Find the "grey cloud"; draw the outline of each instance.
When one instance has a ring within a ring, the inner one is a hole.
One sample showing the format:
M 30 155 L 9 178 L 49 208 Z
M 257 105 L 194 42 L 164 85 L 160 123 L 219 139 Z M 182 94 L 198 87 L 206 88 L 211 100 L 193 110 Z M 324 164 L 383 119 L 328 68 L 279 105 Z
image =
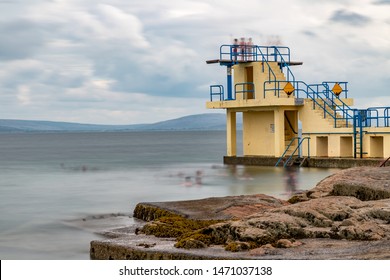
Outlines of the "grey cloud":
M 87 77 L 82 73 L 75 71 L 64 71 L 61 65 L 55 65 L 55 63 L 45 63 L 34 60 L 25 59 L 17 61 L 14 65 L 8 67 L 3 71 L 1 79 L 1 85 L 3 89 L 14 90 L 23 84 L 34 85 L 34 86 L 39 84 L 43 85 L 52 86 L 63 89 L 64 88 L 74 88 L 82 86 Z
M 51 74 L 48 78 L 47 76 L 45 83 L 49 85 L 53 85 L 65 88 L 74 88 L 81 87 L 85 81 L 85 77 L 83 77 L 70 74 L 72 73 L 65 74 L 51 73 Z
M 39 27 L 33 22 L 25 20 L 19 20 L 21 21 L 3 22 L 0 23 L 0 59 L 5 60 L 22 59 L 30 56 L 34 54 L 44 45 L 45 41 L 44 37 Z
M 330 19 L 331 21 L 336 22 L 342 23 L 354 26 L 364 26 L 371 22 L 370 18 L 360 14 L 354 12 L 350 12 L 345 10 L 338 10 L 333 13 L 333 14 Z
M 314 32 L 310 30 L 306 30 L 302 31 L 303 34 L 309 37 L 315 38 L 316 36 L 317 38 L 317 34 Z
M 174 74 L 169 67 L 168 63 L 164 66 L 160 67 L 152 64 L 148 65 L 142 63 L 142 61 L 136 61 L 137 58 L 123 57 L 114 58 L 110 57 L 107 57 L 103 59 L 95 59 L 95 74 L 98 76 L 103 76 L 115 80 L 115 82 L 112 86 L 112 90 L 123 92 L 139 92 L 146 93 L 153 96 L 185 96 L 187 97 L 195 95 L 194 89 L 198 84 L 198 82 L 192 78 L 195 74 L 198 75 L 200 73 L 194 73 L 189 68 L 187 75 L 182 79 L 176 79 L 172 77 Z
M 390 0 L 377 0 L 379 1 L 374 1 L 373 4 L 378 5 L 389 5 L 390 4 Z

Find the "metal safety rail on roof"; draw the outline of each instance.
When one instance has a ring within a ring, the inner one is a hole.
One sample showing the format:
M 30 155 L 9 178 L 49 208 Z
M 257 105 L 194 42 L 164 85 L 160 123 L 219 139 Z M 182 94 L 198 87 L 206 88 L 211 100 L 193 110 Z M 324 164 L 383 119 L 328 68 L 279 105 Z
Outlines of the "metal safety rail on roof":
M 287 73 L 284 73 L 287 79 L 296 80 L 290 68 L 289 67 L 285 68 L 286 66 L 293 65 L 301 65 L 301 62 L 291 62 L 290 57 L 290 48 L 283 46 L 275 46 L 243 45 L 222 45 L 220 48 L 220 57 L 218 62 L 223 65 L 232 65 L 243 62 L 256 62 L 260 61 L 266 63 L 270 72 L 270 76 L 269 81 L 276 80 L 276 76 L 268 62 L 277 62 L 280 66 L 281 71 Z
M 362 127 L 390 127 L 390 107 L 369 107 L 371 108 L 363 109 L 354 109 L 359 115 L 362 123 Z
M 237 45 L 221 45 L 220 50 L 220 62 L 233 62 L 237 63 L 241 62 L 260 61 L 278 62 L 286 64 L 290 64 L 290 50 L 288 47 L 280 46 L 271 46 L 247 45 L 243 46 Z

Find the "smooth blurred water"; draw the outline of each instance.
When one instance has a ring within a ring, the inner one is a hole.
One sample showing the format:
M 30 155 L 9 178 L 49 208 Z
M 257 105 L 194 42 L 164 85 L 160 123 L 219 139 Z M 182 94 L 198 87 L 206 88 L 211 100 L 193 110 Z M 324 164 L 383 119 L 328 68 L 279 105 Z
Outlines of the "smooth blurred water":
M 16 134 L 0 134 L 0 259 L 89 259 L 89 241 L 100 238 L 95 232 L 115 225 L 115 219 L 96 219 L 94 226 L 83 226 L 82 220 L 120 213 L 122 218 L 117 220 L 118 225 L 132 223 L 131 213 L 138 202 L 184 200 L 220 196 L 262 193 L 282 198 L 287 198 L 284 168 L 264 167 L 223 166 L 222 158 L 225 153 L 225 135 L 224 131 L 191 132 L 182 132 L 66 133 Z M 297 175 L 298 189 L 310 189 L 320 180 L 337 171 L 333 169 L 300 168 Z M 200 184 L 196 184 L 196 177 L 201 180 Z

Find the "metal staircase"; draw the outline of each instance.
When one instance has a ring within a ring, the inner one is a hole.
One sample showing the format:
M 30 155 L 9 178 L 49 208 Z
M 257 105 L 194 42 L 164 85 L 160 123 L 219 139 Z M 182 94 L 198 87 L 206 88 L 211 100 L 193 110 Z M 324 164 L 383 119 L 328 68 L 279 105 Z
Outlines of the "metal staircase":
M 285 167 L 293 165 L 297 165 L 302 166 L 310 156 L 310 137 L 293 137 L 290 142 L 287 146 L 284 152 L 275 165 L 276 166 L 280 166 L 280 164 L 282 164 L 284 168 Z M 301 147 L 306 139 L 308 143 L 307 148 L 308 146 L 308 157 L 302 157 L 301 154 Z M 288 152 L 295 142 L 297 142 L 296 148 L 291 151 L 291 154 L 288 154 Z

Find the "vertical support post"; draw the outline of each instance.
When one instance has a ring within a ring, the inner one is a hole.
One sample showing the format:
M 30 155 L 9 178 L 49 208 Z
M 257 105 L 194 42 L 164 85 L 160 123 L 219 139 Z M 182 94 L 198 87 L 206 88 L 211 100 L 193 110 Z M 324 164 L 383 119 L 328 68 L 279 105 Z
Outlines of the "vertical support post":
M 229 65 L 227 67 L 227 100 L 233 100 L 232 87 L 232 67 L 233 66 Z
M 285 137 L 284 116 L 284 110 L 282 109 L 275 109 L 274 112 L 274 129 L 275 153 L 274 157 L 280 157 L 284 153 L 285 147 Z
M 236 138 L 237 140 L 236 125 L 236 112 L 227 109 L 227 156 L 236 156 L 237 152 L 236 147 L 237 143 Z

